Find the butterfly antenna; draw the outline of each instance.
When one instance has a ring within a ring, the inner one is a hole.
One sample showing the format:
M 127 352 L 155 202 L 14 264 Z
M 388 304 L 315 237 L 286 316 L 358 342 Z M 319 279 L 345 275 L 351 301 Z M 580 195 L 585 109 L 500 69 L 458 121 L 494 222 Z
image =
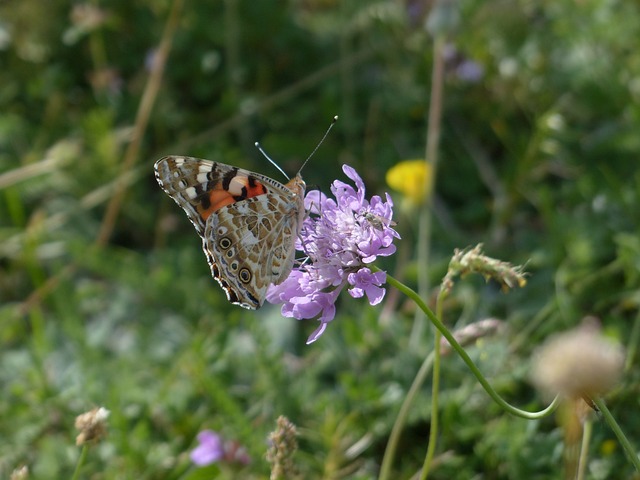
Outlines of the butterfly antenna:
M 326 138 L 332 128 L 337 121 L 339 116 L 334 116 L 333 120 L 325 133 L 319 142 L 304 162 L 299 170 L 300 173 L 309 160 L 315 153 Z M 258 142 L 255 142 L 255 146 L 266 159 L 279 171 L 288 179 L 289 179 L 288 175 L 284 171 L 274 160 L 269 157 L 269 156 Z
M 300 173 L 306 164 L 311 158 L 313 156 L 320 146 L 322 144 L 337 121 L 338 119 L 338 115 L 334 116 L 332 121 L 325 133 L 321 139 L 311 153 L 303 163 L 298 172 L 299 173 Z
M 280 166 L 272 159 L 271 159 L 259 143 L 260 142 L 255 142 L 256 147 L 269 162 L 289 180 L 288 176 Z

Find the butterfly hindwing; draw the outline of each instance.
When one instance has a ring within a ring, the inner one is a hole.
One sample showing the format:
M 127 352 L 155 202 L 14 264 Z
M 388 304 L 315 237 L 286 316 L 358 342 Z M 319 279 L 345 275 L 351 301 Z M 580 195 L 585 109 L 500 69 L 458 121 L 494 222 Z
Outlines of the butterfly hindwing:
M 219 280 L 225 278 L 223 286 L 231 299 L 244 297 L 248 308 L 257 308 L 261 306 L 269 285 L 281 283 L 289 274 L 293 265 L 294 255 L 294 243 L 297 232 L 297 223 L 298 217 L 296 209 L 288 208 L 287 205 L 293 205 L 292 199 L 282 200 L 279 196 L 269 193 L 232 204 L 220 209 L 207 223 L 203 244 L 214 275 Z
M 155 167 L 158 182 L 168 195 L 184 209 L 202 239 L 204 251 L 210 265 L 213 276 L 225 290 L 229 301 L 254 310 L 262 305 L 268 287 L 271 283 L 279 284 L 290 275 L 294 260 L 294 244 L 305 214 L 303 200 L 305 184 L 299 175 L 286 185 L 259 174 L 216 162 L 189 157 L 168 156 L 157 161 Z

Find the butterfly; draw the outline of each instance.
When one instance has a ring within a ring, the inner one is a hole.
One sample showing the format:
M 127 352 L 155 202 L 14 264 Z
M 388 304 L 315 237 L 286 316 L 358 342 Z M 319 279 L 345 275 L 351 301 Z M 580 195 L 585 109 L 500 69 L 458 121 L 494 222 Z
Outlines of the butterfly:
M 300 232 L 306 213 L 304 206 L 305 183 L 299 173 L 287 183 L 283 184 L 266 176 L 222 163 L 185 156 L 166 156 L 155 162 L 155 176 L 160 186 L 186 213 L 202 240 L 202 246 L 213 276 L 226 293 L 227 299 L 232 303 L 248 309 L 257 309 L 262 306 L 269 284 L 281 284 L 289 275 L 292 270 L 295 258 L 295 241 Z

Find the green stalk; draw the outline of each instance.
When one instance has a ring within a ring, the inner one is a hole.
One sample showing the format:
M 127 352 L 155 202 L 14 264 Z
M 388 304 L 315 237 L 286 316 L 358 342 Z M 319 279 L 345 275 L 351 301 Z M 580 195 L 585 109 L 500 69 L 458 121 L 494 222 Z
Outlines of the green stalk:
M 640 472 L 640 459 L 636 451 L 622 431 L 622 430 L 608 409 L 604 401 L 600 398 L 592 398 L 593 401 L 600 411 L 605 421 L 615 434 L 630 460 L 633 464 L 636 470 Z
M 381 466 L 380 473 L 378 480 L 389 480 L 391 468 L 393 462 L 399 441 L 400 435 L 407 419 L 410 408 L 417 396 L 420 389 L 428 375 L 434 360 L 434 352 L 432 352 L 424 360 L 403 402 L 397 417 L 394 423 L 384 455 Z
M 88 454 L 88 449 L 89 447 L 86 443 L 82 448 L 80 456 L 76 465 L 76 467 L 72 477 L 71 480 L 76 480 L 79 478 L 79 474 Z
M 439 408 L 439 396 L 441 353 L 441 339 L 442 335 L 440 331 L 436 330 L 434 336 L 434 359 L 432 389 L 431 422 L 428 447 L 421 474 L 421 480 L 427 480 L 428 476 L 435 453 L 439 428 L 439 418 L 438 414 Z M 438 296 L 436 306 L 436 314 L 437 318 L 442 318 L 443 303 L 447 293 L 441 290 Z
M 410 288 L 391 276 L 387 274 L 386 279 L 388 283 L 396 288 L 414 301 L 419 308 L 425 313 L 432 323 L 437 329 L 447 340 L 451 346 L 459 355 L 491 398 L 500 406 L 509 413 L 522 418 L 529 419 L 539 419 L 547 416 L 555 410 L 559 402 L 557 396 L 548 407 L 540 411 L 534 412 L 525 411 L 511 405 L 502 398 L 493 388 L 474 363 L 461 345 L 456 340 L 452 334 L 440 320 L 431 310 L 415 291 Z M 373 267 L 373 271 L 379 271 L 378 267 Z

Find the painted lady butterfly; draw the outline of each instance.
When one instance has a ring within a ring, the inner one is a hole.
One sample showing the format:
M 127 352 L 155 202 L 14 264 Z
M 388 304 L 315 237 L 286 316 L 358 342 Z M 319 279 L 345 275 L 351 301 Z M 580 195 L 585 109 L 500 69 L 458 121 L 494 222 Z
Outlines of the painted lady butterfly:
M 256 309 L 262 306 L 269 284 L 281 284 L 290 275 L 295 257 L 295 240 L 299 233 L 306 213 L 304 206 L 305 184 L 299 173 L 285 185 L 265 176 L 221 163 L 184 156 L 167 156 L 155 162 L 155 176 L 161 187 L 186 213 L 202 239 L 202 245 L 214 278 L 224 290 L 229 301 L 249 309 Z

